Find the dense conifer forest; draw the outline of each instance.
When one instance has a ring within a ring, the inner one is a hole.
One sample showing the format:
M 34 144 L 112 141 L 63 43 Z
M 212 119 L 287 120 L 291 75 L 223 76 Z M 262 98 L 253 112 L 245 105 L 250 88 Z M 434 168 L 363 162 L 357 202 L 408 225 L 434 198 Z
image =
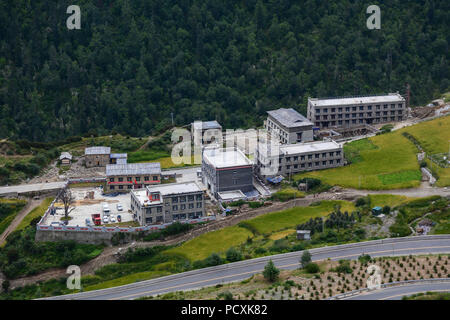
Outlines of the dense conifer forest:
M 66 9 L 73 1 L 15 0 L 0 2 L 0 138 L 53 141 L 87 133 L 108 134 L 115 131 L 126 135 L 139 136 L 158 133 L 171 126 L 171 112 L 176 125 L 184 125 L 196 119 L 216 119 L 226 128 L 242 128 L 261 125 L 266 110 L 278 107 L 293 107 L 304 113 L 308 96 L 337 96 L 397 92 L 404 93 L 406 83 L 411 84 L 412 104 L 421 104 L 449 89 L 449 42 L 450 2 L 446 0 L 411 1 L 405 0 L 382 1 L 314 0 L 301 1 L 275 0 L 80 0 L 75 3 L 81 7 L 81 30 L 68 30 Z M 381 30 L 368 30 L 366 26 L 366 8 L 371 3 L 381 7 Z

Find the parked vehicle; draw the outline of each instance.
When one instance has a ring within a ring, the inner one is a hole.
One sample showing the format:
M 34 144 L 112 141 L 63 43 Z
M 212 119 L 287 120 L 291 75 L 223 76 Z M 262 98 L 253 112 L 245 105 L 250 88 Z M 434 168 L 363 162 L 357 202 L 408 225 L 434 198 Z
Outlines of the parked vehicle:
M 93 221 L 95 225 L 101 225 L 101 218 L 100 214 L 92 214 L 91 217 L 92 217 L 92 221 Z
M 121 222 L 121 215 L 117 215 L 117 221 L 120 222 Z
M 57 227 L 61 226 L 61 223 L 59 222 L 54 221 L 56 222 L 51 222 L 51 224 L 49 225 L 54 226 L 59 226 Z
M 110 221 L 111 223 L 115 223 L 116 221 L 116 219 L 114 215 L 110 215 Z
M 110 213 L 110 210 L 108 204 L 103 204 L 103 213 L 107 215 L 111 214 Z
M 109 220 L 108 216 L 105 215 L 103 218 L 103 223 L 105 223 L 105 224 L 109 222 Z
M 86 226 L 91 226 L 92 224 L 91 220 L 88 218 L 85 219 Z
M 123 211 L 123 206 L 121 204 L 117 204 L 116 207 L 118 211 Z

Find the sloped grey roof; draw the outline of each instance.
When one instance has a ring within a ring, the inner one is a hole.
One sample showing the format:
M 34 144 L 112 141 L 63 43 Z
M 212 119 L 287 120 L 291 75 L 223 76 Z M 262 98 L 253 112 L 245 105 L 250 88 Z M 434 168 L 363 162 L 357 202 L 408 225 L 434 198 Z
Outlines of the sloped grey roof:
M 130 175 L 161 174 L 161 167 L 159 162 L 152 163 L 142 163 L 114 164 L 106 165 L 106 174 L 107 176 Z
M 105 154 L 109 154 L 111 153 L 111 149 L 110 147 L 98 146 L 94 146 L 96 147 L 91 147 L 85 148 L 85 155 L 94 155 Z
M 110 158 L 114 158 L 118 159 L 121 158 L 125 158 L 126 160 L 127 156 L 127 153 L 111 153 L 110 156 Z
M 72 159 L 72 155 L 70 153 L 66 152 L 62 152 L 59 158 L 60 160 L 65 159 L 73 160 Z
M 194 122 L 193 124 L 196 130 L 197 129 L 207 130 L 210 129 L 222 129 L 222 126 L 215 120 L 211 121 L 199 122 Z
M 313 125 L 307 118 L 302 115 L 292 108 L 282 108 L 275 110 L 267 111 L 267 113 L 282 125 L 286 127 L 297 127 L 302 126 Z

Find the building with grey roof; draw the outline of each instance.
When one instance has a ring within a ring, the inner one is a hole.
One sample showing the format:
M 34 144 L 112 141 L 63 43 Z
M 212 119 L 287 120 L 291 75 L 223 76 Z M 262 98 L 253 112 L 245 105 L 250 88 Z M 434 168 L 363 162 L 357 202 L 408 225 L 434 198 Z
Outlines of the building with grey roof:
M 211 121 L 196 121 L 191 124 L 191 135 L 194 139 L 194 143 L 199 144 L 208 144 L 212 142 L 217 141 L 222 139 L 222 126 L 215 120 Z M 198 139 L 195 138 L 198 137 Z
M 148 225 L 164 223 L 168 223 L 176 221 L 194 219 L 204 216 L 204 191 L 194 182 L 186 182 L 184 183 L 176 183 L 164 184 L 156 186 L 149 186 L 143 189 L 135 190 L 131 190 L 131 209 L 135 220 L 141 225 Z
M 347 97 L 325 98 L 308 98 L 308 119 L 313 122 L 316 127 L 321 128 L 346 128 L 377 124 L 404 120 L 407 116 L 406 105 L 405 98 L 398 93 L 390 93 L 386 95 L 363 96 Z
M 218 192 L 240 190 L 245 193 L 253 190 L 253 164 L 237 147 L 229 148 L 223 148 L 207 147 L 203 149 L 202 166 L 202 175 L 203 183 L 214 197 L 218 198 Z
M 289 176 L 300 172 L 318 170 L 338 167 L 344 165 L 344 158 L 342 145 L 332 140 L 328 141 L 322 141 L 284 145 L 279 146 L 278 152 L 274 152 L 266 145 L 259 145 L 256 154 L 256 163 L 255 170 L 257 174 L 263 178 L 270 178 L 278 175 Z M 269 173 L 263 169 L 271 167 L 275 169 Z
M 95 147 L 91 147 L 85 148 L 85 157 L 84 155 L 85 163 L 86 167 L 103 167 L 110 163 L 110 157 L 111 149 L 110 147 L 98 146 L 93 146 Z
M 159 162 L 153 162 L 155 163 L 111 164 L 106 165 L 106 186 L 104 191 L 105 193 L 116 192 L 125 192 L 134 189 L 139 189 L 151 185 L 161 183 L 161 167 Z
M 127 153 L 111 153 L 110 156 L 110 164 L 123 164 L 127 163 Z
M 61 163 L 61 164 L 65 164 L 66 165 L 71 163 L 72 159 L 72 155 L 68 152 L 62 152 L 59 158 L 59 159 Z
M 275 110 L 267 111 L 268 115 L 265 126 L 272 138 L 279 139 L 280 143 L 291 144 L 289 143 L 309 142 L 314 140 L 313 135 L 313 123 L 309 121 L 309 120 L 292 108 L 282 108 Z

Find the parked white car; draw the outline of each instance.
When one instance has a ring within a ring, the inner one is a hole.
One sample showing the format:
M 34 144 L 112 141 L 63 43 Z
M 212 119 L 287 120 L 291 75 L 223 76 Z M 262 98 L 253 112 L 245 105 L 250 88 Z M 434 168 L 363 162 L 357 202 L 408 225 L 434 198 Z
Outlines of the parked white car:
M 111 223 L 115 223 L 116 221 L 116 217 L 114 215 L 110 215 L 110 221 Z
M 106 214 L 103 218 L 103 223 L 108 223 L 109 221 L 108 215 L 107 217 Z
M 121 204 L 117 204 L 116 207 L 118 211 L 123 211 L 123 206 Z

